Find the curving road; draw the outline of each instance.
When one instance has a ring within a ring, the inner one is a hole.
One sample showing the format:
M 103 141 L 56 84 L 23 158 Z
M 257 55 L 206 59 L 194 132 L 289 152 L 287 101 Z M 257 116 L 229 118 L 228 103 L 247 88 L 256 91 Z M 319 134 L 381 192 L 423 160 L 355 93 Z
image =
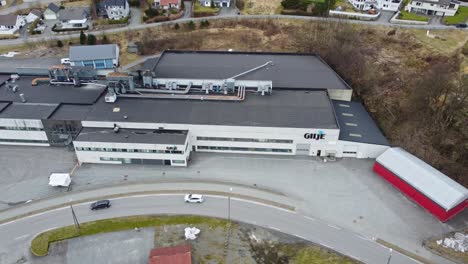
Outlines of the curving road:
M 231 219 L 261 226 L 293 235 L 306 240 L 319 244 L 366 263 L 376 264 L 381 263 L 387 263 L 389 256 L 389 249 L 369 239 L 335 226 L 324 223 L 320 220 L 305 216 L 298 213 L 275 207 L 236 198 L 231 198 Z M 217 196 L 207 196 L 205 203 L 201 204 L 184 204 L 182 194 L 150 194 L 144 195 L 116 198 L 112 200 L 113 204 L 110 209 L 95 211 L 89 210 L 89 202 L 73 205 L 79 222 L 132 215 L 165 214 L 190 214 L 226 218 L 228 213 L 227 197 Z M 63 207 L 5 223 L 0 225 L 0 263 L 14 263 L 24 255 L 30 264 L 35 262 L 28 249 L 31 239 L 37 234 L 43 231 L 61 226 L 72 225 L 73 221 L 69 207 Z M 413 264 L 418 262 L 394 251 L 391 257 L 391 264 Z
M 291 19 L 315 21 L 348 23 L 375 26 L 385 26 L 399 28 L 405 28 L 428 29 L 433 30 L 450 29 L 451 27 L 440 25 L 405 25 L 389 24 L 388 22 L 376 21 L 366 21 L 345 19 L 318 17 L 299 16 L 279 15 L 225 15 L 227 16 L 215 17 L 191 18 L 182 18 L 177 20 L 157 23 L 135 25 L 131 25 L 127 27 L 117 28 L 99 31 L 89 31 L 86 33 L 97 35 L 117 33 L 133 30 L 139 30 L 149 28 L 158 27 L 166 25 L 172 25 L 176 23 L 182 23 L 190 21 L 212 20 L 233 19 Z M 0 46 L 5 46 L 21 44 L 29 42 L 34 42 L 58 40 L 66 40 L 80 37 L 78 32 L 74 34 L 47 36 L 43 36 L 31 37 L 26 40 L 22 39 L 9 39 L 0 41 Z M 468 29 L 460 29 L 463 30 L 468 30 Z

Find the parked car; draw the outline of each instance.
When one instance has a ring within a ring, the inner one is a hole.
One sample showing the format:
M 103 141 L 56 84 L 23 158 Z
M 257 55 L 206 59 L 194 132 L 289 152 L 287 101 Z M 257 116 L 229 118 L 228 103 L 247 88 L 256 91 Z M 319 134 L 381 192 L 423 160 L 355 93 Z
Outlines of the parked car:
M 111 204 L 109 200 L 99 200 L 101 201 L 97 201 L 91 204 L 91 210 L 96 210 L 108 208 L 112 205 Z
M 456 28 L 467 28 L 468 26 L 468 24 L 462 23 L 458 24 L 457 23 Z
M 62 58 L 61 60 L 61 64 L 66 65 L 70 65 L 70 59 L 68 58 Z
M 186 194 L 184 200 L 185 202 L 190 203 L 202 203 L 204 201 L 203 196 L 204 195 L 196 194 Z

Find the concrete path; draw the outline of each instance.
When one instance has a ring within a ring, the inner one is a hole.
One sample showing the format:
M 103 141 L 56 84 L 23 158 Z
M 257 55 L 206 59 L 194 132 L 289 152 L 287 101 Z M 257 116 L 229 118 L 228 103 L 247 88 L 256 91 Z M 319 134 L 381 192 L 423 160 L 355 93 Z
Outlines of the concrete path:
M 190 18 L 192 15 L 192 4 L 194 4 L 190 1 L 184 1 L 184 4 L 185 8 L 183 18 Z
M 142 22 L 142 11 L 138 8 L 131 7 L 131 15 L 130 24 L 128 25 L 133 26 L 140 25 Z

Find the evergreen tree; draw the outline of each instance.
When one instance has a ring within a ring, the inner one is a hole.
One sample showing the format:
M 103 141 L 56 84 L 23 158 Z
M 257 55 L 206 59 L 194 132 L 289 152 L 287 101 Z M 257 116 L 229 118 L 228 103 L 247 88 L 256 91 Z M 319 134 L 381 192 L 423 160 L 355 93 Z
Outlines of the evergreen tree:
M 87 38 L 85 33 L 81 30 L 80 35 L 80 44 L 83 45 L 86 43 Z
M 58 40 L 57 43 L 57 47 L 62 48 L 63 46 L 63 42 L 60 40 Z
M 97 40 L 95 35 L 89 34 L 87 38 L 87 45 L 96 45 Z

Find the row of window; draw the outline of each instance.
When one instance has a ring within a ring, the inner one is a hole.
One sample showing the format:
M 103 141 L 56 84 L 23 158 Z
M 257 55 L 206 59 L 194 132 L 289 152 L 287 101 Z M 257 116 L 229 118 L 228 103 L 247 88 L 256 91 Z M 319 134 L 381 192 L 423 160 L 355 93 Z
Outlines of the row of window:
M 212 150 L 231 151 L 247 151 L 262 152 L 266 152 L 285 153 L 292 153 L 292 149 L 285 149 L 265 148 L 258 148 L 238 147 L 234 147 L 216 146 L 198 146 L 197 149 L 200 150 Z
M 183 154 L 184 152 L 180 150 L 165 150 L 145 149 L 130 149 L 110 148 L 104 148 L 84 147 L 76 147 L 75 149 L 78 151 L 87 151 L 108 152 L 118 152 L 139 153 L 160 153 L 179 154 Z
M 30 140 L 14 139 L 0 139 L 0 142 L 6 142 L 23 143 L 36 143 L 47 144 L 50 143 L 46 140 Z
M 197 137 L 197 140 L 214 141 L 225 141 L 244 142 L 250 142 L 269 143 L 289 143 L 289 144 L 293 143 L 293 140 L 279 139 L 265 139 L 245 138 L 235 138 L 215 137 Z
M 121 158 L 105 157 L 99 157 L 100 161 L 116 161 L 121 162 L 124 164 L 133 164 L 131 163 L 140 164 L 146 164 L 142 161 L 151 161 L 149 160 L 142 160 L 125 158 Z M 187 162 L 184 160 L 172 160 L 172 164 L 184 164 Z M 166 165 L 170 165 L 169 160 L 164 160 Z M 157 161 L 159 160 L 154 160 Z M 139 162 L 134 162 L 137 161 Z
M 14 127 L 0 126 L 0 130 L 13 130 L 30 131 L 44 131 L 44 129 L 42 128 L 25 127 Z

